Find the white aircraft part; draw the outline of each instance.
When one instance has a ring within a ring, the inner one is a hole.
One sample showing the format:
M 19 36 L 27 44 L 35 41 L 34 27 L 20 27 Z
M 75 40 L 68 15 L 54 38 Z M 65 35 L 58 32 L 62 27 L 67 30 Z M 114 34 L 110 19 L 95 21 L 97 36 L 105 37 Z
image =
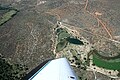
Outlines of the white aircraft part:
M 28 80 L 78 80 L 78 79 L 71 67 L 68 62 L 66 58 L 59 58 L 61 59 L 57 59 L 50 61 L 38 71 Z

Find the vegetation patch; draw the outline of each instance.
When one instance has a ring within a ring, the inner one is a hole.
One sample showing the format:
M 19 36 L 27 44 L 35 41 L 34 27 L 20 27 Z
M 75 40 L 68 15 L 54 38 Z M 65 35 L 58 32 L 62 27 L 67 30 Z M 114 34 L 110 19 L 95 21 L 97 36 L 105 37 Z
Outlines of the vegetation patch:
M 77 55 L 77 51 L 73 49 L 70 49 L 70 52 L 74 55 L 72 56 L 76 56 Z
M 109 61 L 103 59 L 95 54 L 93 56 L 93 62 L 96 66 L 108 69 L 113 70 L 120 70 L 120 61 L 115 62 L 117 61 L 115 60 L 114 62 L 113 60 L 111 61 L 107 60 Z
M 22 78 L 26 75 L 26 71 L 28 68 L 24 66 L 24 68 L 22 65 L 18 64 L 11 64 L 3 58 L 0 56 L 0 80 L 22 80 Z
M 3 15 L 0 19 L 0 27 L 2 25 L 12 18 L 18 11 L 16 10 L 11 10 L 9 11 Z

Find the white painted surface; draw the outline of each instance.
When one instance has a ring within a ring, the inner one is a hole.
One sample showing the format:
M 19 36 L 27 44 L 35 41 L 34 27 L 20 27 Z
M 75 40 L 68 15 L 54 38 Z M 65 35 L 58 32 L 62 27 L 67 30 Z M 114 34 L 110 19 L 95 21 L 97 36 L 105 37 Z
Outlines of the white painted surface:
M 43 69 L 38 71 L 37 73 L 36 71 L 36 74 L 32 76 L 29 80 L 78 80 L 74 72 L 68 62 L 66 58 L 59 58 L 61 59 L 56 59 L 49 62 L 45 65 Z M 71 77 L 73 78 L 70 78 Z

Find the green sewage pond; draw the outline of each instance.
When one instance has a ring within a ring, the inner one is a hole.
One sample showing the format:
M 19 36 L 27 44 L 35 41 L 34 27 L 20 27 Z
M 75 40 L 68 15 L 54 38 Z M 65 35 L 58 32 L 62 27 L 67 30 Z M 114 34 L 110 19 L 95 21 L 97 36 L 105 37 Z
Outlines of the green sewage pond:
M 115 70 L 120 70 L 120 59 L 119 61 L 117 60 L 116 62 L 116 59 L 112 60 L 105 60 L 98 56 L 99 55 L 94 54 L 93 57 L 93 62 L 96 66 L 101 67 L 106 69 Z
M 78 39 L 74 38 L 73 37 L 72 35 L 68 33 L 66 28 L 58 28 L 56 31 L 58 38 L 57 37 L 57 42 L 58 42 L 56 46 L 56 52 L 58 52 L 64 49 L 67 45 L 69 43 L 77 45 L 84 45 L 84 43 Z
M 66 40 L 70 43 L 78 45 L 83 45 L 85 44 L 81 41 L 75 38 L 67 38 Z
M 59 40 L 61 41 L 57 44 L 56 48 L 56 52 L 58 52 L 62 50 L 66 47 L 67 47 L 68 42 L 69 43 L 77 45 L 83 45 L 85 44 L 81 41 L 77 39 L 71 38 L 67 38 L 65 39 Z
M 56 52 L 62 51 L 67 45 L 68 42 L 65 40 L 63 40 L 59 42 L 56 46 Z

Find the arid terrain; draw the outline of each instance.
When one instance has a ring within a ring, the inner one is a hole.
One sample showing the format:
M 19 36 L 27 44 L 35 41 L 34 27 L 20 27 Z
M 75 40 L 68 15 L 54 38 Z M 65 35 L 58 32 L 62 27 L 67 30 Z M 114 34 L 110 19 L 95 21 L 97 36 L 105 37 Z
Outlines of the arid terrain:
M 63 23 L 66 28 L 68 29 L 68 34 L 71 30 L 75 31 L 74 36 L 84 38 L 84 40 L 88 42 L 87 46 L 91 45 L 90 46 L 90 51 L 84 51 L 89 53 L 90 54 L 96 54 L 96 52 L 96 50 L 98 55 L 102 56 L 103 60 L 106 58 L 107 60 L 117 58 L 117 61 L 119 61 L 120 55 L 120 8 L 120 0 L 0 0 L 0 21 L 2 21 L 2 24 L 0 26 L 0 69 L 1 67 L 0 74 L 0 80 L 19 80 L 21 79 L 33 69 L 45 60 L 57 58 L 55 53 L 54 51 L 56 47 L 55 44 L 57 44 L 55 41 L 56 38 L 55 33 L 55 29 L 57 26 L 58 22 L 59 22 Z M 88 71 L 87 72 L 86 67 L 80 67 L 72 66 L 78 76 L 80 80 L 120 80 L 120 78 L 113 78 L 107 75 L 103 74 L 96 70 L 97 71 Z M 12 14 L 10 17 L 6 17 L 6 13 L 10 11 L 12 9 L 13 9 L 17 11 L 14 16 Z M 117 70 L 118 72 L 117 76 L 120 77 L 120 70 Z M 61 53 L 65 51 L 63 50 L 58 53 Z M 95 51 L 95 52 L 91 52 L 92 50 Z M 4 18 L 9 18 L 7 19 L 2 19 Z M 72 47 L 75 48 L 77 47 Z

